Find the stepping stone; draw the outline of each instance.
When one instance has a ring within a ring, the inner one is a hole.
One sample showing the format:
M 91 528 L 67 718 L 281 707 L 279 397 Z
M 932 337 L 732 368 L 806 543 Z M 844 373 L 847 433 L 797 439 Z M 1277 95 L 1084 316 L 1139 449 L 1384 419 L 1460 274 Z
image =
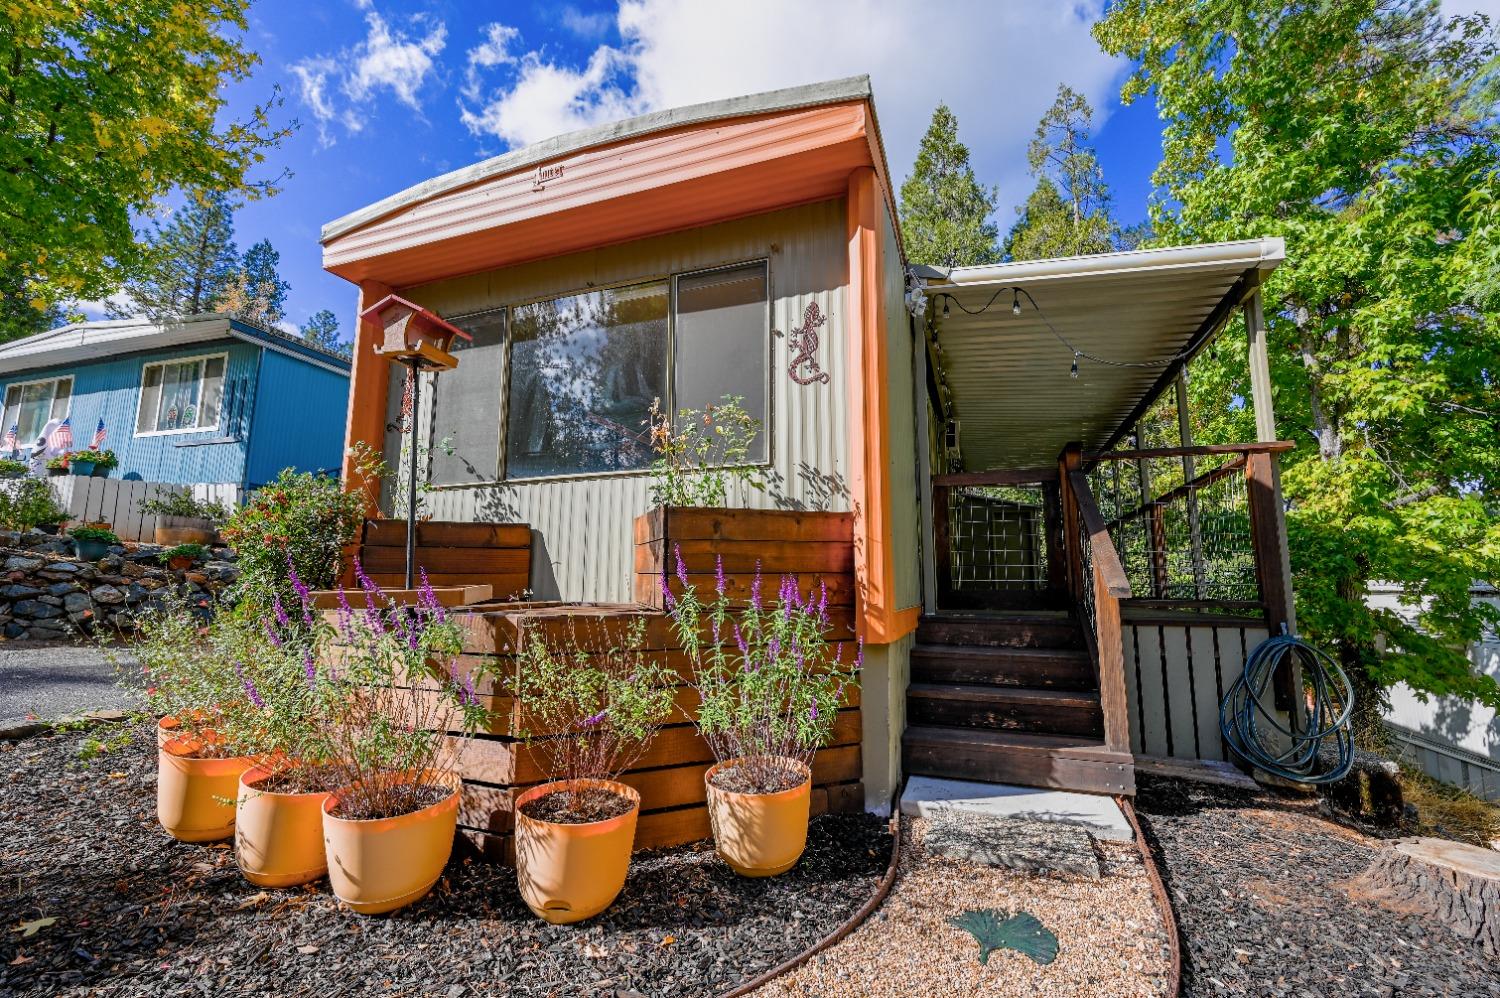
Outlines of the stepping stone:
M 1107 796 L 997 784 L 913 776 L 908 781 L 900 802 L 901 814 L 929 818 L 936 809 L 947 809 L 993 817 L 1020 819 L 1076 826 L 1100 839 L 1129 842 L 1134 840 L 1133 829 L 1115 801 Z
M 1095 880 L 1101 879 L 1103 870 L 1091 836 L 1082 827 L 1031 820 L 991 816 L 936 806 L 925 816 L 929 826 L 922 841 L 928 854 L 989 866 L 1034 873 L 1064 873 Z

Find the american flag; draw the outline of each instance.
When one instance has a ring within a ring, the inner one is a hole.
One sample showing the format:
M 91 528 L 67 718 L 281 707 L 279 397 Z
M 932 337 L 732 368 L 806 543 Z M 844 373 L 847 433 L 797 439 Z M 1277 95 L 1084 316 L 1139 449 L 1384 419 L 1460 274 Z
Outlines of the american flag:
M 98 422 L 91 444 L 91 449 L 97 450 L 104 443 L 107 434 L 105 424 L 101 416 Z
M 73 437 L 69 418 L 64 419 L 60 425 L 54 430 L 48 441 L 49 448 L 53 450 L 64 451 L 71 449 L 73 445 Z
M 18 448 L 18 424 L 14 424 L 7 430 L 3 440 L 5 449 L 13 451 Z

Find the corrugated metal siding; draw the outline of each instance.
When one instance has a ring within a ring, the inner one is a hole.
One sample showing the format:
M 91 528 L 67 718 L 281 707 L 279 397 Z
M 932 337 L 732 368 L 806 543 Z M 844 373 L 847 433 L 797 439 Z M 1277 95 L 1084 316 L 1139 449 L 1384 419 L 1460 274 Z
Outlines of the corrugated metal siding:
M 844 288 L 847 280 L 844 201 L 833 200 L 407 290 L 408 297 L 448 317 L 579 290 L 760 258 L 770 260 L 772 345 L 771 380 L 771 461 L 766 492 L 750 491 L 731 500 L 737 506 L 848 510 L 847 380 Z M 532 573 L 534 590 L 539 597 L 585 600 L 629 600 L 633 567 L 632 519 L 647 509 L 648 475 L 634 473 L 560 481 L 535 481 L 444 489 L 427 496 L 427 509 L 438 519 L 525 521 L 536 530 Z M 804 309 L 815 300 L 829 319 L 820 332 L 819 364 L 832 376 L 828 384 L 798 385 L 787 376 L 790 359 L 785 332 L 800 325 Z
M 263 353 L 258 388 L 254 395 L 253 428 L 249 457 L 248 484 L 252 489 L 274 479 L 283 468 L 290 467 L 300 471 L 328 471 L 336 475 L 341 464 L 349 388 L 349 378 L 268 350 Z
M 76 448 L 87 448 L 99 419 L 104 418 L 107 434 L 104 446 L 115 451 L 121 462 L 112 477 L 135 476 L 146 481 L 173 484 L 241 482 L 245 467 L 245 447 L 243 436 L 234 425 L 238 394 L 253 391 L 258 348 L 235 340 L 222 340 L 162 350 L 133 353 L 102 362 L 68 367 L 54 367 L 18 372 L 0 382 L 0 399 L 7 384 L 72 374 L 74 382 L 70 416 Z M 149 362 L 227 352 L 225 400 L 218 427 L 191 433 L 136 437 L 134 431 L 139 403 L 142 367 Z M 238 436 L 233 442 L 191 445 L 197 441 Z
M 897 610 L 911 608 L 921 604 L 921 542 L 914 391 L 914 339 L 905 305 L 905 274 L 895 230 L 888 212 L 882 207 L 880 212 L 885 266 L 883 296 L 887 360 L 886 376 L 888 432 L 887 473 L 890 484 L 891 549 L 895 562 L 895 594 Z

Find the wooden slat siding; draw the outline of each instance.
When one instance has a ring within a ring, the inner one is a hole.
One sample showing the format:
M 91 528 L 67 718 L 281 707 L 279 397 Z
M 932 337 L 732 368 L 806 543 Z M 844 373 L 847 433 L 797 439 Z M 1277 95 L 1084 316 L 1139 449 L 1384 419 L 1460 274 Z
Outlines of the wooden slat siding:
M 441 521 L 418 522 L 416 539 L 419 547 L 485 548 L 508 548 L 529 549 L 531 545 L 531 528 L 525 524 L 508 524 Z M 369 547 L 392 547 L 404 550 L 406 535 L 406 523 L 399 520 L 373 520 L 366 523 L 362 542 Z
M 509 575 L 524 574 L 529 570 L 530 556 L 529 549 L 446 547 L 422 546 L 415 550 L 416 565 L 431 576 L 438 574 L 487 575 Z M 361 561 L 365 570 L 371 574 L 404 572 L 405 552 L 401 547 L 365 547 Z
M 640 544 L 669 537 L 679 541 L 702 540 L 753 540 L 758 538 L 816 542 L 820 541 L 852 543 L 852 515 L 847 513 L 727 508 L 670 508 L 658 507 L 635 519 L 634 542 Z
M 437 586 L 490 585 L 495 601 L 517 600 L 530 588 L 531 532 L 529 525 L 436 521 L 418 523 L 415 566 L 426 570 L 430 584 Z M 366 520 L 362 528 L 359 549 L 360 563 L 381 588 L 401 588 L 404 584 L 406 522 L 397 520 Z
M 529 573 L 502 573 L 484 574 L 428 572 L 429 584 L 440 587 L 459 587 L 482 585 L 490 587 L 495 601 L 519 601 L 530 585 Z M 404 569 L 400 572 L 370 572 L 370 578 L 383 589 L 399 589 L 405 585 Z
M 620 781 L 640 791 L 642 813 L 703 804 L 707 801 L 704 777 L 713 762 L 702 761 L 675 766 L 651 769 L 637 769 L 622 775 Z M 459 824 L 493 833 L 511 832 L 514 822 L 514 798 L 530 785 L 496 786 L 466 781 L 459 816 Z M 813 785 L 817 787 L 859 780 L 861 763 L 859 745 L 831 747 L 821 750 L 815 755 L 812 766 Z
M 851 574 L 796 573 L 795 576 L 800 593 L 818 598 L 820 582 L 826 588 L 830 607 L 853 607 L 855 600 L 855 584 Z M 744 606 L 750 602 L 755 575 L 725 573 L 726 595 L 733 605 Z M 716 579 L 714 575 L 688 574 L 688 582 L 702 598 L 711 599 L 715 593 Z M 781 573 L 763 574 L 762 595 L 765 600 L 774 600 L 778 589 Z M 659 595 L 662 578 L 660 574 L 642 574 L 637 575 L 637 585 L 654 587 L 653 591 Z M 668 587 L 675 597 L 680 596 L 684 590 L 682 582 L 673 574 L 666 579 Z
M 786 573 L 835 575 L 853 573 L 853 544 L 842 541 L 789 541 L 777 539 L 747 540 L 680 540 L 672 538 L 669 546 L 652 543 L 636 545 L 634 567 L 638 574 L 658 576 L 665 572 L 676 575 L 676 556 L 680 552 L 687 573 L 713 577 L 716 564 L 721 561 L 726 573 L 753 575 L 758 566 L 765 576 L 777 576 Z

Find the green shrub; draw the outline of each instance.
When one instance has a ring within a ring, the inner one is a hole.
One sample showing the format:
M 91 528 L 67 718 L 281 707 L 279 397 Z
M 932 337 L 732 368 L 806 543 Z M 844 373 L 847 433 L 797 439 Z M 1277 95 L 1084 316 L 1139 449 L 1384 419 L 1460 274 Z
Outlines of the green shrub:
M 240 577 L 234 592 L 239 599 L 252 601 L 258 608 L 268 609 L 276 597 L 289 605 L 294 597 L 289 569 L 293 569 L 311 589 L 333 589 L 340 575 L 342 548 L 353 542 L 364 517 L 365 501 L 362 492 L 346 492 L 337 478 L 284 469 L 276 480 L 257 491 L 249 503 L 232 515 L 221 531 L 226 542 L 237 552 Z
M 26 463 L 18 460 L 0 458 L 0 478 L 10 478 L 23 476 L 27 473 L 28 467 Z
M 704 410 L 680 409 L 675 419 L 660 408 L 659 399 L 652 402 L 649 423 L 651 445 L 657 456 L 652 466 L 653 477 L 649 488 L 651 504 L 666 506 L 722 506 L 727 504 L 729 481 L 739 481 L 756 488 L 761 487 L 758 470 L 747 463 L 750 447 L 761 430 L 761 423 L 742 409 L 742 397 L 725 395 L 721 403 L 708 405 Z
M 56 455 L 48 459 L 45 464 L 46 468 L 51 471 L 66 471 L 69 466 L 69 454 L 65 453 Z
M 138 508 L 143 514 L 159 516 L 208 519 L 218 524 L 225 522 L 230 516 L 228 509 L 221 503 L 207 500 L 198 501 L 188 492 L 171 492 L 164 495 L 139 501 Z
M 188 557 L 196 560 L 202 558 L 207 554 L 207 550 L 203 545 L 196 543 L 184 543 L 163 551 L 159 556 L 160 561 L 165 564 L 178 557 Z
M 45 480 L 36 478 L 25 478 L 18 481 L 15 486 L 0 490 L 0 525 L 12 530 L 23 530 L 42 525 L 60 524 L 67 519 L 67 512 L 57 503 L 50 486 Z
M 112 531 L 106 528 L 89 526 L 80 526 L 69 531 L 69 536 L 75 540 L 100 542 L 110 545 L 116 545 L 121 543 L 120 538 Z

